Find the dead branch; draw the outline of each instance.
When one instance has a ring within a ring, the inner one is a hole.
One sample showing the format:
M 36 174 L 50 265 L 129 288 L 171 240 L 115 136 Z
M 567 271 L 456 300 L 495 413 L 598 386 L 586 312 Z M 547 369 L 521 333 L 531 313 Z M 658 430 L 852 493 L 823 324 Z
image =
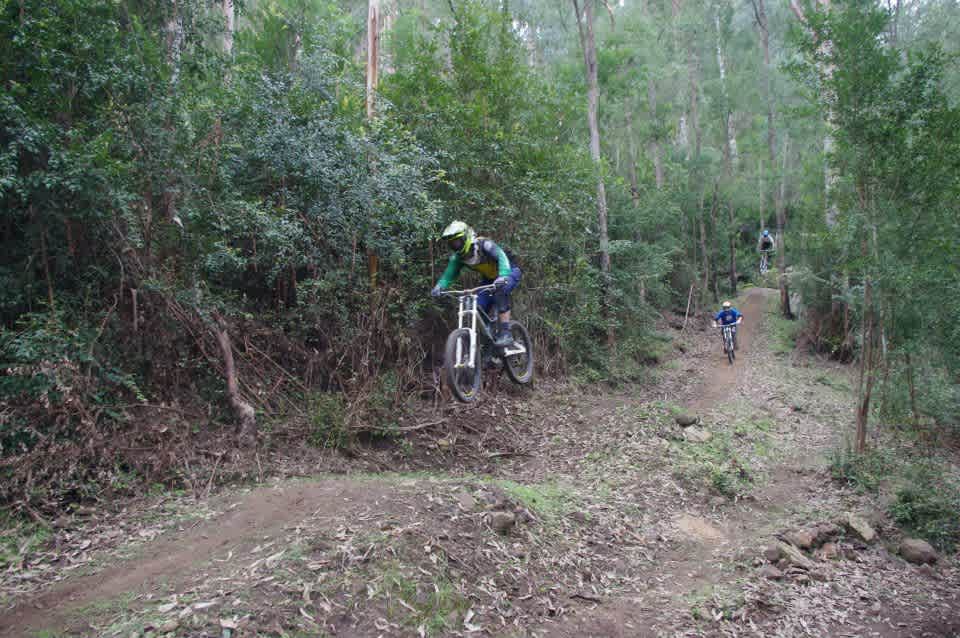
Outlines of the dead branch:
M 218 316 L 215 325 L 215 335 L 222 351 L 224 366 L 224 374 L 227 386 L 228 399 L 238 421 L 239 431 L 242 437 L 252 439 L 256 436 L 255 412 L 252 406 L 247 403 L 241 398 L 239 390 L 236 369 L 231 342 L 224 319 Z

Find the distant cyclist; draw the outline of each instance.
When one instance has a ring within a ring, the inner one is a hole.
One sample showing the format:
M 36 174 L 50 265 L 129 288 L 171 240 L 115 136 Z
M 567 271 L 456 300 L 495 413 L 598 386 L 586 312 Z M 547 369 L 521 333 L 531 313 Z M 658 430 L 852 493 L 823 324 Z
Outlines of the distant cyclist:
M 766 251 L 767 252 L 772 251 L 774 247 L 774 239 L 769 230 L 768 229 L 764 229 L 759 240 L 759 250 L 762 252 Z
M 453 253 L 443 274 L 433 289 L 431 294 L 437 297 L 458 278 L 463 265 L 479 273 L 483 278 L 482 285 L 494 284 L 497 290 L 491 295 L 489 291 L 482 292 L 478 297 L 478 307 L 489 315 L 491 306 L 496 305 L 499 320 L 494 345 L 502 347 L 510 346 L 514 341 L 509 326 L 511 305 L 510 294 L 520 281 L 522 273 L 518 265 L 512 262 L 509 254 L 489 238 L 477 236 L 474 230 L 463 221 L 453 221 L 443 232 L 441 236 Z
M 743 320 L 744 316 L 734 307 L 730 301 L 724 301 L 722 304 L 722 309 L 715 315 L 714 320 L 713 327 L 717 327 L 733 325 L 733 333 L 734 349 L 738 349 L 737 334 L 737 327 Z

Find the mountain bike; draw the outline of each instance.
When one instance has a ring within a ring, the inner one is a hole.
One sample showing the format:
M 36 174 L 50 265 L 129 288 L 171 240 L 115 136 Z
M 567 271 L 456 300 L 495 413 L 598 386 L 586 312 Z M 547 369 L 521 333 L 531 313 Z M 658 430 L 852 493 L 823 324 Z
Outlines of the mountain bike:
M 458 328 L 452 331 L 447 338 L 445 349 L 444 368 L 446 380 L 459 401 L 469 403 L 475 400 L 481 386 L 482 370 L 487 362 L 494 363 L 500 362 L 507 374 L 515 383 L 526 385 L 532 380 L 534 361 L 532 343 L 527 329 L 518 321 L 510 321 L 508 325 L 514 340 L 511 345 L 503 347 L 494 346 L 493 328 L 496 324 L 496 315 L 490 317 L 477 303 L 480 292 L 495 290 L 495 285 L 485 285 L 475 288 L 456 291 L 443 291 L 445 295 L 457 298 L 459 303 L 458 318 Z M 480 336 L 485 338 L 481 344 Z
M 770 250 L 760 250 L 761 255 L 759 265 L 759 272 L 761 276 L 765 275 L 769 269 L 769 253 L 773 251 Z
M 729 363 L 732 365 L 735 359 L 736 342 L 735 329 L 739 322 L 736 323 L 719 325 L 714 324 L 715 327 L 719 327 L 722 332 L 723 349 L 728 358 Z

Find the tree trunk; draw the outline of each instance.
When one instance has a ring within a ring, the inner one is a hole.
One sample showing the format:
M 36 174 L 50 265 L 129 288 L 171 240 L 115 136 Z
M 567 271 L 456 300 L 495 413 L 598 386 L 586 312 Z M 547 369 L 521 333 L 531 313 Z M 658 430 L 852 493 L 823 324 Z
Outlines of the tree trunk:
M 723 157 L 725 174 L 729 178 L 732 174 L 733 168 L 736 161 L 737 151 L 736 142 L 731 124 L 731 112 L 726 81 L 726 73 L 722 42 L 723 42 L 720 18 L 720 9 L 719 4 L 715 9 L 716 51 L 719 73 L 721 96 L 721 114 L 724 137 Z
M 659 125 L 656 82 L 652 71 L 648 69 L 646 74 L 648 111 L 652 133 L 649 145 L 649 149 L 654 167 L 656 188 L 662 191 L 664 183 L 664 170 Z M 650 2 L 644 2 L 642 8 L 643 15 L 650 18 Z M 679 11 L 679 4 L 675 8 Z
M 632 123 L 632 109 L 628 106 L 625 112 L 626 133 L 628 141 L 628 175 L 630 183 L 631 196 L 635 207 L 639 207 L 640 201 L 640 197 L 637 170 L 637 155 Z
M 767 199 L 766 184 L 764 173 L 763 159 L 762 158 L 758 160 L 758 168 L 757 172 L 760 186 L 760 196 L 758 205 L 759 219 L 759 224 L 758 233 L 762 232 L 765 227 L 766 203 Z
M 837 100 L 831 84 L 836 67 L 830 61 L 833 51 L 833 42 L 829 39 L 822 39 L 810 29 L 809 23 L 803 9 L 796 0 L 790 0 L 790 8 L 802 24 L 818 44 L 818 59 L 828 62 L 817 62 L 821 83 L 821 98 L 825 106 L 825 132 L 823 140 L 825 220 L 828 227 L 833 227 L 840 212 L 833 197 L 839 177 L 831 162 L 831 156 L 834 150 L 836 125 L 832 104 Z M 831 7 L 831 0 L 815 0 L 814 9 L 829 14 Z
M 690 124 L 694 139 L 693 158 L 698 161 L 701 155 L 702 143 L 702 132 L 699 119 L 699 101 L 701 63 L 698 49 L 695 42 L 691 40 L 690 47 L 689 73 L 690 83 L 690 100 L 689 104 L 690 112 Z
M 917 408 L 915 387 L 914 372 L 910 351 L 905 354 L 905 359 L 907 370 L 907 378 L 913 425 L 914 430 L 917 430 L 919 426 L 919 417 Z
M 719 301 L 720 296 L 719 289 L 719 272 L 717 240 L 719 233 L 718 215 L 719 209 L 719 182 L 715 182 L 713 198 L 710 211 L 710 216 L 712 227 L 712 240 L 710 243 L 711 254 L 713 263 L 712 275 L 712 279 L 715 301 Z
M 222 45 L 222 49 L 228 56 L 232 56 L 234 39 L 235 23 L 235 19 L 234 0 L 220 0 L 220 6 L 225 23 L 221 41 Z
M 785 137 L 782 152 L 783 156 L 781 177 L 778 194 L 776 199 L 777 245 L 778 279 L 780 294 L 780 305 L 783 316 L 787 318 L 793 318 L 790 306 L 789 290 L 786 272 L 785 245 L 784 234 L 786 222 L 786 216 L 785 207 L 789 144 L 789 137 Z
M 376 115 L 376 94 L 378 83 L 378 72 L 380 33 L 379 34 L 380 16 L 379 0 L 368 0 L 367 43 L 366 70 L 366 116 L 368 121 L 372 121 Z M 375 290 L 377 286 L 379 265 L 378 257 L 369 244 L 366 250 L 369 282 L 371 290 Z
M 769 27 L 765 10 L 765 0 L 755 0 L 755 7 L 757 19 L 760 29 L 761 41 L 764 59 L 762 68 L 763 74 L 764 93 L 766 105 L 767 133 L 767 145 L 772 168 L 776 166 L 776 135 L 774 113 L 774 106 L 771 83 L 771 64 L 769 44 Z
M 729 229 L 728 233 L 729 239 L 730 265 L 730 278 L 731 296 L 736 296 L 738 287 L 736 252 L 737 240 L 739 237 L 739 229 L 736 228 L 734 209 L 732 204 L 728 205 L 729 221 Z
M 705 190 L 701 193 L 700 204 L 700 212 L 698 221 L 700 234 L 700 251 L 702 256 L 703 278 L 703 290 L 704 296 L 709 294 L 710 271 L 709 254 L 707 250 L 706 229 L 705 218 L 706 214 L 705 209 Z
M 179 5 L 178 0 L 174 0 L 171 4 L 171 13 L 166 23 L 166 30 L 167 62 L 171 69 L 171 86 L 177 86 L 179 78 L 182 48 L 184 37 L 183 21 L 179 11 Z
M 872 286 L 869 275 L 865 277 L 864 294 L 864 313 L 862 321 L 863 349 L 861 356 L 858 409 L 857 413 L 855 451 L 859 454 L 864 452 L 866 447 L 866 434 L 869 418 L 870 403 L 873 381 L 872 359 L 873 355 L 873 339 Z
M 216 321 L 215 334 L 222 353 L 224 364 L 224 374 L 227 386 L 227 397 L 237 419 L 239 434 L 246 439 L 254 439 L 256 435 L 255 411 L 252 406 L 245 402 L 240 395 L 238 384 L 235 362 L 232 351 L 232 344 L 223 319 L 217 316 Z
M 607 216 L 607 206 L 600 150 L 600 138 L 598 118 L 599 90 L 597 60 L 594 27 L 593 0 L 585 0 L 581 17 L 579 0 L 572 0 L 576 14 L 579 34 L 584 57 L 586 78 L 588 89 L 588 123 L 590 134 L 590 151 L 597 173 L 597 202 L 600 257 L 603 282 L 603 303 L 609 318 L 611 263 L 609 251 L 609 242 Z M 609 325 L 607 335 L 608 345 L 613 346 L 615 337 L 612 325 Z
M 774 114 L 774 107 L 771 84 L 771 65 L 769 45 L 769 27 L 765 7 L 765 0 L 753 0 L 755 17 L 759 30 L 763 55 L 762 75 L 766 108 L 767 130 L 767 147 L 772 172 L 777 165 L 776 156 L 776 134 Z M 776 184 L 772 183 L 774 193 L 771 199 L 776 200 Z M 761 218 L 761 227 L 766 221 Z M 774 211 L 778 206 L 774 204 Z
M 649 113 L 652 127 L 654 131 L 650 144 L 655 173 L 655 182 L 658 190 L 662 190 L 664 185 L 664 168 L 661 145 L 658 127 L 657 98 L 656 85 L 652 75 L 648 73 L 647 82 L 647 90 Z
M 380 11 L 379 0 L 368 0 L 367 40 L 366 63 L 366 118 L 371 121 L 375 116 L 376 110 L 375 105 L 378 80 L 379 34 Z

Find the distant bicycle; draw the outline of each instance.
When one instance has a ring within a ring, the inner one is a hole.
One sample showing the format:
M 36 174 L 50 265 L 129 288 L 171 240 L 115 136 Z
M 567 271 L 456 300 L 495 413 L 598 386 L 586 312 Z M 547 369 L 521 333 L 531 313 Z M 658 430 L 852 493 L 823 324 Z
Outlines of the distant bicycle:
M 765 275 L 769 269 L 769 254 L 773 251 L 769 250 L 760 250 L 761 255 L 759 265 L 759 272 L 761 276 Z
M 495 286 L 491 284 L 471 289 L 455 291 L 444 291 L 443 294 L 458 298 L 459 303 L 458 318 L 458 328 L 452 331 L 446 340 L 444 367 L 446 380 L 459 401 L 469 403 L 475 401 L 481 386 L 483 368 L 487 362 L 494 363 L 501 362 L 507 374 L 515 383 L 526 385 L 532 380 L 534 363 L 532 344 L 527 330 L 521 323 L 511 320 L 508 325 L 514 342 L 507 346 L 499 347 L 494 344 L 494 336 L 491 326 L 495 321 L 476 303 L 480 292 L 495 290 Z M 484 343 L 480 343 L 480 335 L 485 337 Z

